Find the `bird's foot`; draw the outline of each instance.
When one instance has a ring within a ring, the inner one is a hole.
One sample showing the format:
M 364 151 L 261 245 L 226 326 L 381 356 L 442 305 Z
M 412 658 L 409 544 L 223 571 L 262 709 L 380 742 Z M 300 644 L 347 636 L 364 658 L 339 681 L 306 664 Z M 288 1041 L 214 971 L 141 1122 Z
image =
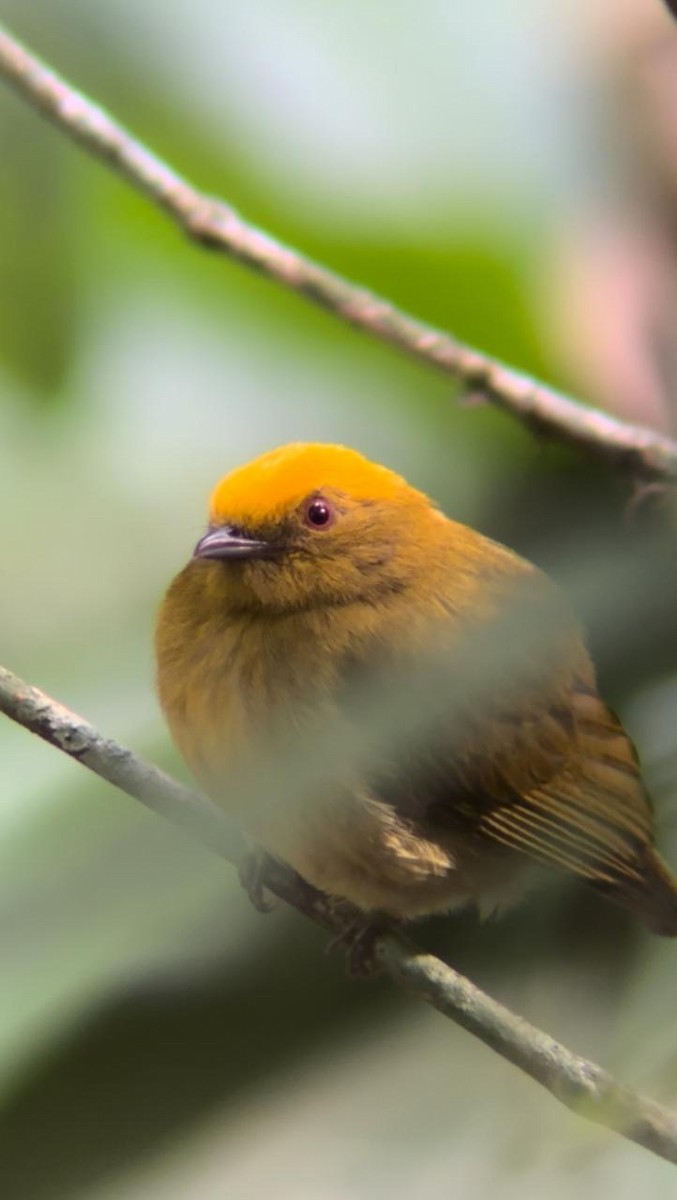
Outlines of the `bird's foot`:
M 269 913 L 275 908 L 265 888 L 266 872 L 270 859 L 266 852 L 258 848 L 254 848 L 244 855 L 238 865 L 239 880 L 241 885 L 255 909 L 261 913 Z
M 332 903 L 332 912 L 334 917 L 339 919 L 341 924 L 330 940 L 326 948 L 328 952 L 338 949 L 345 952 L 348 976 L 355 978 L 363 978 L 372 977 L 380 972 L 376 959 L 376 943 L 379 937 L 393 928 L 393 924 L 388 918 L 376 913 L 369 914 L 360 912 L 344 902 L 337 900 Z

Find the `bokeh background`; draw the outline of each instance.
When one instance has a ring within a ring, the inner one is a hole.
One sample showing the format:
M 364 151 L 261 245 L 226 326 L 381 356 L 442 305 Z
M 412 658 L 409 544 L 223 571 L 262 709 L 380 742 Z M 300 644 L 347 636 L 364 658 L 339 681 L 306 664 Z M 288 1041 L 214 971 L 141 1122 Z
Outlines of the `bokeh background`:
M 3 662 L 184 779 L 154 702 L 151 635 L 157 599 L 203 529 L 207 493 L 219 475 L 257 452 L 288 440 L 341 440 L 402 471 L 456 515 L 552 569 L 583 611 L 605 691 L 638 739 L 656 800 L 661 847 L 677 863 L 677 580 L 672 497 L 659 493 L 629 507 L 629 483 L 573 451 L 542 444 L 495 410 L 459 407 L 450 381 L 410 363 L 235 266 L 188 245 L 164 218 L 2 88 L 0 94 L 0 611 Z M 0 13 L 11 29 L 206 190 L 226 197 L 256 223 L 480 347 L 661 431 L 676 431 L 677 30 L 657 0 L 341 0 L 144 0 L 3 0 Z M 10 1200 L 171 1200 L 277 1196 L 307 1200 L 454 1195 L 483 1198 L 675 1196 L 674 1168 L 572 1116 L 466 1034 L 384 983 L 349 983 L 340 956 L 323 954 L 323 936 L 290 912 L 253 913 L 231 870 L 6 720 L 0 731 L 0 1191 Z M 481 926 L 472 914 L 425 925 L 420 940 L 572 1047 L 677 1107 L 676 950 L 576 886 L 543 893 L 500 923 Z

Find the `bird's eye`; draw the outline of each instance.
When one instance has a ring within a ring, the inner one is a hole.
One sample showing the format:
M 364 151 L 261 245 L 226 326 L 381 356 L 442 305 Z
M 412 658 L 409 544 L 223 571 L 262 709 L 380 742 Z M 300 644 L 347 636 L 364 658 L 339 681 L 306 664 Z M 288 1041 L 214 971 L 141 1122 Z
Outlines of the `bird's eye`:
M 326 500 L 316 497 L 311 499 L 306 503 L 304 515 L 305 521 L 307 525 L 314 529 L 325 529 L 332 525 L 335 519 L 335 513 L 333 508 Z

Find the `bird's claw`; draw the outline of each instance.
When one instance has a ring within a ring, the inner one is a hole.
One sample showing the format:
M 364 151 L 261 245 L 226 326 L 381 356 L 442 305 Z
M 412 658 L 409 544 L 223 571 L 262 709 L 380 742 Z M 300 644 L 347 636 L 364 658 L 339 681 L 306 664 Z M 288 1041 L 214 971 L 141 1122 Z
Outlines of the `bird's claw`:
M 338 928 L 327 945 L 326 949 L 328 953 L 339 948 L 346 954 L 347 974 L 354 978 L 367 978 L 380 973 L 376 958 L 376 943 L 379 937 L 390 928 L 390 922 L 376 914 L 361 914 L 351 908 L 344 925 Z M 340 901 L 334 907 L 335 915 L 342 916 L 342 905 Z
M 265 889 L 265 874 L 269 859 L 268 855 L 263 851 L 255 849 L 245 855 L 240 861 L 238 867 L 239 881 L 253 906 L 259 913 L 269 913 L 274 910 L 274 905 Z

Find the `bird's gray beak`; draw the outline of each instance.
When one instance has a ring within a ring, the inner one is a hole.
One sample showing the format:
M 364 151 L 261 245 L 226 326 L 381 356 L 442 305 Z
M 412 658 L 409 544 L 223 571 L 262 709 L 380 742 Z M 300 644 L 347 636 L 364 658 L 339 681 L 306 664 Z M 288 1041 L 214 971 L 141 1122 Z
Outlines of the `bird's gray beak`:
M 271 546 L 266 542 L 249 537 L 240 530 L 229 526 L 224 526 L 211 530 L 198 541 L 193 553 L 193 558 L 220 560 L 246 559 L 268 556 L 271 552 Z

